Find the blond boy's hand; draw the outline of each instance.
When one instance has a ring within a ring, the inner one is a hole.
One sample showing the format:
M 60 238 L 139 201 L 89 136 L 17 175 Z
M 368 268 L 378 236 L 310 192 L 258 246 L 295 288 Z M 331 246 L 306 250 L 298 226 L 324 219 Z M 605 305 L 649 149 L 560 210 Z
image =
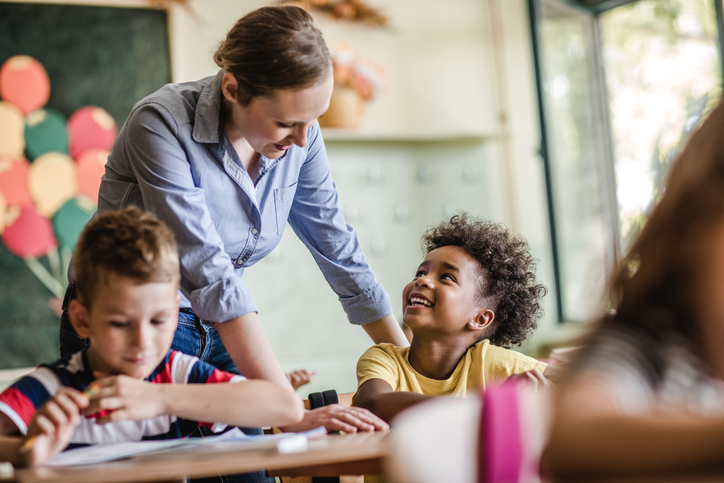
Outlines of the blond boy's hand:
M 312 429 L 323 425 L 329 431 L 342 431 L 348 433 L 353 433 L 359 431 L 372 431 L 389 429 L 389 425 L 371 412 L 365 409 L 357 407 L 351 407 L 340 404 L 332 404 L 317 409 L 309 410 L 305 410 L 304 418 L 301 422 L 294 425 L 281 428 L 284 432 L 297 432 Z
M 91 398 L 90 403 L 84 410 L 84 415 L 102 414 L 95 420 L 99 424 L 103 424 L 125 420 L 140 420 L 153 418 L 165 414 L 163 399 L 160 394 L 163 385 L 149 383 L 143 380 L 123 375 L 110 376 L 96 372 L 96 382 L 100 387 L 97 393 Z
M 77 425 L 80 421 L 80 411 L 89 405 L 89 399 L 78 391 L 69 387 L 61 387 L 52 398 L 47 401 L 34 415 L 29 424 L 26 440 L 19 450 L 19 455 L 28 466 L 37 466 L 66 448 L 70 441 Z
M 317 373 L 306 369 L 300 369 L 286 374 L 286 376 L 292 386 L 294 390 L 311 382 L 311 378 Z

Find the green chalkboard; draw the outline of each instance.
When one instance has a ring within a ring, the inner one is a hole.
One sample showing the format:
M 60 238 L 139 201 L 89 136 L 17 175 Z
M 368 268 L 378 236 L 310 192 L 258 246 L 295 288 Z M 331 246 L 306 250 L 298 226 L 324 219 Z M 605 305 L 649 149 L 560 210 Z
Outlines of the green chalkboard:
M 47 70 L 51 84 L 51 94 L 47 107 L 60 111 L 67 119 L 76 109 L 89 105 L 100 106 L 113 116 L 120 129 L 134 103 L 171 80 L 167 15 L 165 11 L 152 9 L 103 7 L 0 2 L 0 64 L 11 56 L 23 54 L 37 58 Z M 21 260 L 12 254 L 0 242 L 0 368 L 22 367 L 55 360 L 58 356 L 58 316 L 50 307 L 58 303 Z

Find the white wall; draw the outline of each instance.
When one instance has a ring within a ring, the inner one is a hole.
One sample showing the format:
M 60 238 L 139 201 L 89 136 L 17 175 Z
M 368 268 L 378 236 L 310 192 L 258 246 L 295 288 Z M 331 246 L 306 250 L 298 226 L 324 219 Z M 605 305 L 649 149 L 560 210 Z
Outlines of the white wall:
M 342 39 L 362 55 L 386 67 L 389 84 L 385 96 L 369 104 L 359 134 L 325 131 L 331 167 L 349 223 L 356 228 L 370 265 L 392 298 L 395 315 L 400 319 L 400 294 L 420 260 L 419 239 L 426 226 L 444 218 L 450 210 L 461 209 L 508 224 L 528 239 L 539 264 L 540 279 L 549 287 L 553 287 L 549 234 L 541 160 L 537 154 L 539 135 L 526 0 L 453 0 L 442 3 L 436 0 L 380 0 L 369 4 L 380 9 L 390 18 L 390 29 L 378 29 L 339 21 L 315 13 L 315 18 L 329 45 Z M 300 392 L 335 388 L 341 392 L 355 390 L 354 367 L 358 356 L 372 343 L 361 329 L 348 324 L 343 311 L 308 252 L 288 228 L 278 250 L 245 274 L 259 306 L 261 319 L 282 366 L 288 370 L 303 366 L 319 371 L 314 383 Z M 173 76 L 175 81 L 193 80 L 217 72 L 210 57 L 228 29 L 244 13 L 272 2 L 252 0 L 191 0 L 187 8 L 175 7 L 170 15 Z M 546 316 L 532 343 L 549 341 L 557 332 L 553 289 L 546 302 Z
M 421 258 L 419 239 L 425 227 L 448 216 L 451 210 L 462 209 L 506 224 L 526 237 L 539 264 L 539 279 L 551 289 L 546 301 L 546 315 L 525 352 L 570 334 L 556 322 L 550 242 L 541 159 L 538 155 L 539 131 L 526 0 L 367 0 L 372 6 L 380 8 L 390 19 L 390 29 L 376 29 L 314 15 L 329 44 L 342 39 L 368 58 L 385 66 L 390 83 L 384 96 L 369 104 L 361 130 L 357 133 L 324 131 L 331 167 L 348 220 L 357 230 L 369 262 L 392 299 L 395 316 L 400 317 L 400 294 Z M 372 343 L 361 328 L 347 324 L 345 314 L 303 245 L 288 228 L 278 250 L 245 273 L 260 308 L 260 317 L 281 364 L 288 370 L 304 366 L 320 372 L 313 385 L 302 392 L 335 388 L 347 392 L 355 389 L 354 366 L 360 354 Z M 174 5 L 169 12 L 173 81 L 184 82 L 216 73 L 211 54 L 236 20 L 250 10 L 277 2 L 270 0 L 189 0 L 183 5 Z M 43 0 L 47 2 L 140 7 L 149 5 L 146 0 Z

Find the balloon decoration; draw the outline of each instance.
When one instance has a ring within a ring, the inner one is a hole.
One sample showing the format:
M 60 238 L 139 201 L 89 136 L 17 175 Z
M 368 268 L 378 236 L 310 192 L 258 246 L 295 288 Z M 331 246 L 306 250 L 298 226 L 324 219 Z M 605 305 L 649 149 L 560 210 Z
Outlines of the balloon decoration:
M 7 205 L 17 205 L 32 204 L 26 183 L 29 166 L 28 160 L 21 156 L 4 157 L 0 156 L 0 192 L 3 196 Z
M 6 60 L 0 69 L 0 97 L 16 106 L 26 115 L 44 106 L 50 98 L 50 82 L 47 72 L 41 63 L 32 57 L 23 55 L 17 55 Z
M 97 149 L 110 150 L 117 135 L 117 129 L 114 119 L 104 110 L 98 107 L 89 106 L 77 110 L 71 117 L 68 122 L 69 151 L 71 156 L 76 159 L 90 149 Z
M 98 198 L 98 194 L 102 177 L 105 172 L 105 165 L 110 154 L 109 151 L 98 149 L 92 149 L 87 151 L 77 159 L 77 178 L 78 192 L 90 198 L 97 204 Z
M 0 101 L 0 155 L 11 155 L 18 156 L 22 155 L 25 147 L 24 132 L 24 117 L 22 111 L 16 106 L 8 102 Z
M 117 133 L 115 121 L 105 110 L 96 106 L 83 106 L 70 115 L 67 122 L 63 113 L 44 108 L 50 97 L 50 81 L 46 71 L 40 62 L 30 56 L 15 56 L 6 60 L 0 68 L 0 235 L 5 246 L 11 253 L 23 259 L 31 271 L 55 297 L 61 298 L 65 289 L 67 268 L 76 242 L 84 226 L 96 210 L 100 183 L 105 170 L 105 164 Z
M 33 161 L 30 165 L 28 172 L 27 184 L 30 195 L 39 213 L 48 218 L 52 217 L 55 212 L 68 200 L 72 198 L 77 192 L 77 166 L 73 159 L 64 154 L 51 152 L 47 153 Z
M 68 138 L 66 130 L 66 121 L 63 115 L 53 110 L 39 109 L 26 117 L 24 138 L 29 158 L 35 159 L 48 152 L 58 152 L 64 154 L 68 154 Z
M 7 204 L 4 197 L 0 191 L 0 235 L 3 233 L 6 221 L 7 205 Z

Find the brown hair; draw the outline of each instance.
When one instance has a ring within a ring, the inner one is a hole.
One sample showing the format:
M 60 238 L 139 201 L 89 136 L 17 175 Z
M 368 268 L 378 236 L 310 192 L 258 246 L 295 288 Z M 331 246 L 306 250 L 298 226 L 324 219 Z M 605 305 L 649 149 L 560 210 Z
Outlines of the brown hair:
M 179 262 L 175 240 L 169 228 L 152 214 L 134 206 L 120 211 L 107 212 L 95 217 L 86 225 L 77 242 L 74 258 L 74 266 L 76 274 L 76 289 L 79 301 L 89 308 L 95 295 L 95 291 L 100 283 L 105 283 L 109 275 L 113 274 L 129 278 L 140 283 L 159 282 L 170 282 L 178 284 L 180 279 Z
M 232 74 L 238 82 L 237 100 L 245 107 L 253 98 L 268 95 L 275 91 L 283 89 L 299 89 L 312 86 L 325 78 L 331 72 L 332 62 L 330 54 L 321 33 L 316 27 L 311 16 L 304 9 L 294 6 L 275 6 L 260 8 L 249 13 L 237 21 L 219 47 L 214 56 L 215 63 L 226 72 Z
M 542 316 L 541 299 L 546 293 L 546 288 L 541 284 L 536 284 L 535 262 L 529 251 L 528 243 L 521 237 L 513 234 L 503 225 L 476 219 L 464 213 L 427 230 L 423 238 L 423 250 L 427 253 L 444 246 L 459 246 L 478 262 L 482 270 L 478 292 L 478 304 L 486 302 L 492 304 L 495 315 L 493 326 L 483 335 L 494 344 L 505 348 L 521 344 L 536 327 L 538 319 Z
M 724 138 L 721 133 L 724 122 L 724 104 L 720 103 L 693 134 L 670 168 L 662 196 L 619 268 L 611 284 L 611 304 L 617 308 L 617 317 L 650 332 L 655 336 L 670 329 L 695 341 L 697 300 L 694 287 L 697 272 L 705 261 L 700 250 L 700 243 L 724 218 Z M 639 316 L 647 306 L 670 313 L 666 326 L 648 317 Z

